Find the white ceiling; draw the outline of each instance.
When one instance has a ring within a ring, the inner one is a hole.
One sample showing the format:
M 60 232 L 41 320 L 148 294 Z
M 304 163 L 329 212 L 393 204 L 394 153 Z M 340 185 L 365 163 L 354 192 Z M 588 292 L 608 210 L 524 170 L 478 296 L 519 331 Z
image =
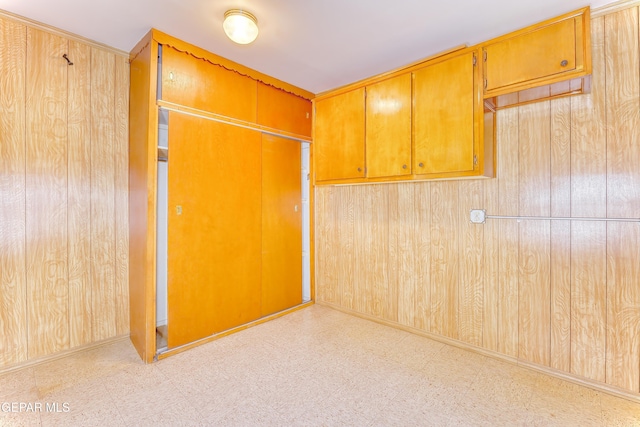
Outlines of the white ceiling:
M 462 44 L 475 44 L 528 25 L 588 5 L 597 8 L 614 0 L 206 0 L 0 0 L 0 8 L 74 33 L 128 52 L 153 27 L 222 56 L 312 92 L 318 93 L 386 71 Z M 232 8 L 243 8 L 257 15 L 261 34 L 253 44 L 245 46 L 236 45 L 225 37 L 222 28 L 222 19 L 225 11 Z

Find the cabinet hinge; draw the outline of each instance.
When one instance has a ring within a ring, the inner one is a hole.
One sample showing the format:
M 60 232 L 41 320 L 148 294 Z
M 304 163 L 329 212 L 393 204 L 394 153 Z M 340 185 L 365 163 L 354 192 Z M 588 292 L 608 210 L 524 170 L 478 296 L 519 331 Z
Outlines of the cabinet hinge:
M 473 55 L 473 66 L 476 66 L 477 62 L 477 59 L 475 53 Z
M 487 79 L 484 79 L 484 89 L 486 89 L 488 85 L 488 83 Z
M 478 163 L 477 155 L 475 155 L 473 156 L 474 170 L 477 167 Z
M 483 59 L 485 63 L 487 60 L 487 52 L 485 49 L 483 52 Z

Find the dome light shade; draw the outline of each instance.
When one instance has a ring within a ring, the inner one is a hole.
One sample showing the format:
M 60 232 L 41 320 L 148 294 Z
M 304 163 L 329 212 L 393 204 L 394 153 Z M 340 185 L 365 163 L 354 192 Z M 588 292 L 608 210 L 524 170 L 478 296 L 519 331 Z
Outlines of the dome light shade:
M 236 43 L 241 44 L 249 44 L 255 40 L 259 32 L 256 17 L 250 13 L 240 9 L 232 9 L 225 12 L 224 17 L 223 28 L 227 36 Z

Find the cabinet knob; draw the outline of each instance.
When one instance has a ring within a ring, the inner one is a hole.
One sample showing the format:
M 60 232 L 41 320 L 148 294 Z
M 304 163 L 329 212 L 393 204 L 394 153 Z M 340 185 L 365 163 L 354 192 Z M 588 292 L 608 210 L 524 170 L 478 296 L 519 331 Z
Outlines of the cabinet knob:
M 560 64 L 562 67 L 566 67 L 568 65 L 568 61 L 566 60 L 562 60 Z
M 407 165 L 405 163 L 402 167 L 403 169 L 407 169 Z
M 421 161 L 421 164 L 420 162 L 418 166 L 422 168 L 423 166 L 424 168 L 424 165 Z
M 357 168 L 358 172 L 361 172 L 362 171 L 361 167 L 359 167 Z

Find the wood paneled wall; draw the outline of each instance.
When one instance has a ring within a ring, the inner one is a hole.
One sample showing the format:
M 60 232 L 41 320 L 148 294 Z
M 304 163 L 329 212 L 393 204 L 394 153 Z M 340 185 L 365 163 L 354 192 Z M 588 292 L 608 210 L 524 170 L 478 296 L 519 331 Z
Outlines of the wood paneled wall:
M 495 352 L 637 393 L 640 386 L 640 224 L 628 222 L 594 222 L 574 220 L 519 221 L 490 219 L 483 225 L 469 223 L 469 209 L 486 209 L 489 215 L 618 218 L 640 218 L 640 103 L 639 12 L 637 6 L 596 18 L 592 20 L 593 68 L 592 93 L 499 111 L 497 119 L 497 179 L 328 187 L 316 187 L 316 300 L 454 339 Z
M 129 64 L 126 56 L 9 18 L 0 17 L 0 244 L 0 369 L 113 337 L 129 333 L 128 288 L 128 112 Z M 63 56 L 66 52 L 73 64 L 69 66 Z

